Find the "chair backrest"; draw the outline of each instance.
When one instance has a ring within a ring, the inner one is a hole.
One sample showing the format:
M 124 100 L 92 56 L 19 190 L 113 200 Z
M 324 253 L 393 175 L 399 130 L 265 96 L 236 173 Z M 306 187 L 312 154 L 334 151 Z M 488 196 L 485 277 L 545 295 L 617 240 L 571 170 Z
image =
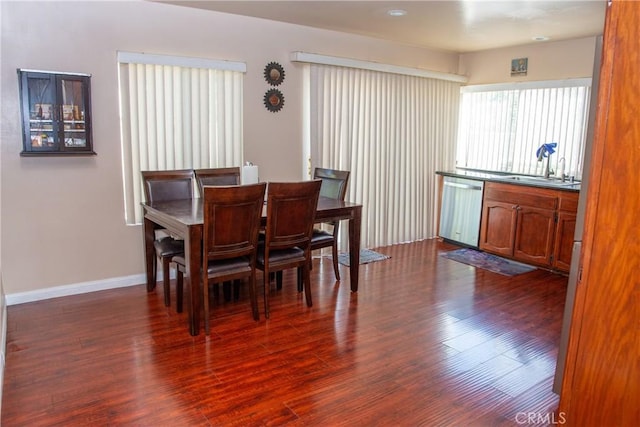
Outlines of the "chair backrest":
M 188 199 L 193 198 L 193 170 L 187 170 L 151 171 L 141 171 L 145 197 L 146 202 Z
M 208 261 L 248 256 L 255 262 L 255 256 L 266 188 L 266 183 L 260 183 L 241 186 L 203 186 L 203 246 L 205 273 Z
M 296 246 L 305 249 L 309 247 L 321 184 L 321 180 L 299 182 L 281 183 L 269 182 L 267 196 L 267 220 L 265 240 L 267 250 L 274 250 L 288 248 Z
M 240 185 L 240 177 L 241 175 L 239 167 L 231 167 L 227 168 L 221 168 L 199 169 L 195 169 L 195 177 L 197 182 L 201 197 L 203 197 L 203 186 L 219 186 Z
M 314 173 L 314 179 L 322 179 L 322 186 L 320 192 L 320 196 L 341 200 L 344 200 L 346 194 L 348 181 L 350 175 L 350 171 L 345 171 L 322 168 L 315 168 Z

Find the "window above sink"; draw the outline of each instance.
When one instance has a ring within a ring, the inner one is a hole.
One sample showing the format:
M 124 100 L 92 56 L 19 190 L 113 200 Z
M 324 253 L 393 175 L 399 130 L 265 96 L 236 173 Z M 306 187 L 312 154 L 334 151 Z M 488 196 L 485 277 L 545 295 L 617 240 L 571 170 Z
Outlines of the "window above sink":
M 582 177 L 584 149 L 586 138 L 591 86 L 591 78 L 495 85 L 468 86 L 461 89 L 460 118 L 457 145 L 456 167 L 460 168 L 491 171 L 509 174 L 543 175 L 547 160 L 538 161 L 535 150 L 543 143 L 557 142 L 557 150 L 550 159 L 550 169 L 554 171 L 561 169 L 569 176 Z

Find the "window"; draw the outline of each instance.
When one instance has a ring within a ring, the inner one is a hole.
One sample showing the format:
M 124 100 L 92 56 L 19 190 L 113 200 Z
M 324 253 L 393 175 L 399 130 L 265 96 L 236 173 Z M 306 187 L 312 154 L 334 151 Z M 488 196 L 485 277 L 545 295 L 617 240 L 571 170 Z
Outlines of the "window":
M 347 199 L 363 205 L 361 245 L 371 248 L 432 237 L 436 234 L 437 202 L 437 182 L 435 172 L 453 163 L 455 156 L 455 134 L 457 127 L 460 83 L 458 77 L 453 82 L 437 77 L 429 78 L 401 73 L 311 63 L 307 70 L 306 125 L 311 165 L 351 171 Z
M 580 178 L 582 174 L 584 147 L 586 138 L 590 96 L 590 79 L 576 79 L 553 82 L 540 82 L 509 85 L 468 86 L 461 89 L 461 103 L 456 161 L 457 167 L 505 172 L 539 175 L 543 173 L 544 162 L 537 162 L 536 150 L 544 143 L 557 142 L 557 148 L 550 160 L 550 168 L 557 171 L 560 159 L 565 158 L 564 173 Z
M 242 164 L 243 143 L 242 120 L 243 77 L 247 67 L 244 63 L 177 57 L 118 52 L 119 70 L 122 153 L 126 221 L 129 225 L 142 223 L 140 203 L 144 198 L 140 171 L 238 166 Z

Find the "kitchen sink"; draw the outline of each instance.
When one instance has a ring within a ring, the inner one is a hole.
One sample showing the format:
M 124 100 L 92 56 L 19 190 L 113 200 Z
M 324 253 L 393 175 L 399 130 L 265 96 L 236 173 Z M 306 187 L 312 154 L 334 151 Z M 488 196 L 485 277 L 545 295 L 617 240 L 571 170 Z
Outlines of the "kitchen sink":
M 532 176 L 516 175 L 514 176 L 506 176 L 497 178 L 495 179 L 514 182 L 527 183 L 543 185 L 558 186 L 564 187 L 579 186 L 581 181 L 563 181 L 557 178 L 545 178 L 541 176 Z

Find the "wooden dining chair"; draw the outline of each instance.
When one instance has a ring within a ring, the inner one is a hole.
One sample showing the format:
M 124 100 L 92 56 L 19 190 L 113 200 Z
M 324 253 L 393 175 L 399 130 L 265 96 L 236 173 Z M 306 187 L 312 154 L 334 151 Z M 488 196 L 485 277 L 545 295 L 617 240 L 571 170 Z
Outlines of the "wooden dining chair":
M 194 171 L 196 180 L 201 197 L 203 197 L 203 186 L 207 185 L 212 186 L 217 186 L 240 185 L 242 180 L 240 179 L 241 173 L 239 167 L 231 167 L 227 168 L 220 168 L 198 169 Z
M 240 167 L 229 167 L 227 168 L 214 168 L 198 169 L 194 170 L 195 177 L 199 191 L 200 197 L 203 197 L 203 186 L 207 185 L 212 186 L 216 186 L 241 185 L 241 174 Z M 228 282 L 223 285 L 225 300 L 229 301 L 231 298 L 231 290 L 232 284 Z M 234 297 L 237 299 L 239 295 L 239 284 L 237 280 L 234 289 Z M 215 286 L 215 294 L 217 297 L 219 287 Z
M 291 268 L 297 268 L 302 270 L 302 279 L 307 305 L 312 307 L 312 299 L 310 289 L 310 270 L 311 266 L 310 243 L 321 184 L 320 180 L 313 181 L 282 183 L 269 183 L 267 194 L 267 215 L 264 239 L 260 241 L 257 262 L 257 268 L 264 272 L 263 276 L 265 315 L 268 319 L 270 314 L 269 301 L 270 283 L 269 278 L 271 273 Z
M 146 202 L 158 202 L 172 200 L 188 199 L 193 198 L 193 170 L 187 170 L 151 171 L 141 171 L 145 198 Z M 170 264 L 173 257 L 184 253 L 184 242 L 162 233 L 157 233 L 159 234 L 154 243 L 154 247 L 156 255 L 153 265 L 153 273 L 152 281 L 155 287 L 157 270 L 157 260 L 160 259 L 162 264 L 164 301 L 165 306 L 170 306 Z M 178 311 L 181 311 L 182 301 L 178 301 Z
M 258 243 L 258 235 L 261 222 L 266 183 L 260 183 L 243 186 L 203 186 L 203 264 L 201 269 L 203 288 L 203 301 L 206 333 L 210 334 L 209 284 L 248 278 L 253 318 L 259 321 L 256 284 L 256 258 Z M 178 268 L 177 292 L 182 296 L 184 276 L 186 272 L 186 262 L 184 254 L 173 258 Z
M 350 175 L 350 171 L 345 171 L 322 168 L 315 168 L 314 173 L 314 179 L 322 179 L 322 184 L 320 192 L 320 196 L 340 200 L 344 200 L 346 194 L 348 181 Z M 332 259 L 336 280 L 340 280 L 338 257 L 338 246 L 339 220 L 322 224 L 327 224 L 331 227 L 331 231 L 319 228 L 314 228 L 311 240 L 311 250 L 313 251 L 328 247 L 332 247 Z

